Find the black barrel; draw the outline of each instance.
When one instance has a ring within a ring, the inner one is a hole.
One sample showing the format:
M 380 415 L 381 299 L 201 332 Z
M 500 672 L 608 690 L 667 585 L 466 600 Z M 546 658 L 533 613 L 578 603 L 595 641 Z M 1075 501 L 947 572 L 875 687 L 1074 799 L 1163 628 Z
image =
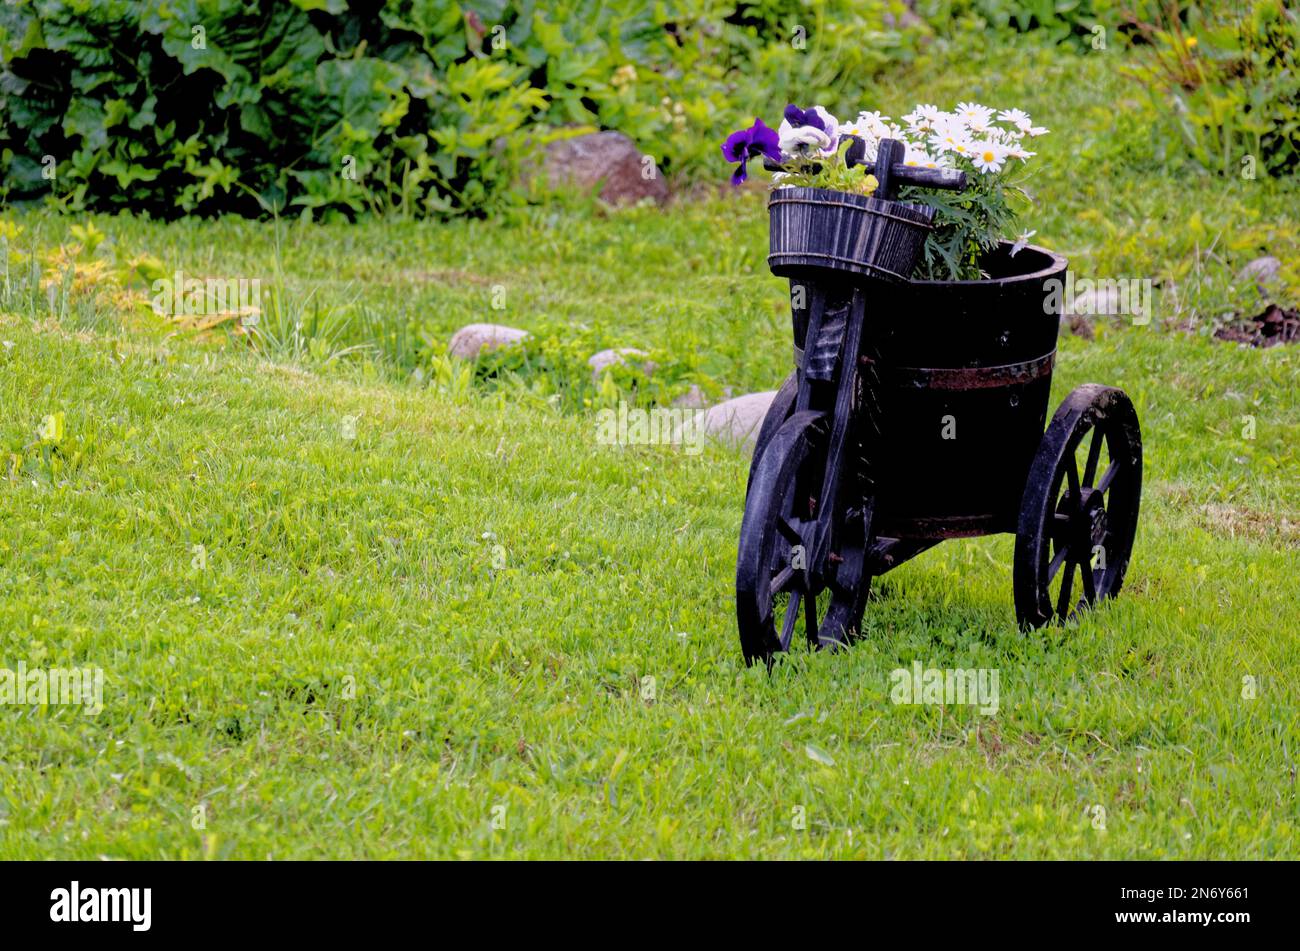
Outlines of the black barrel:
M 878 535 L 934 539 L 1014 530 L 1027 473 L 1044 431 L 1059 327 L 1060 293 L 1052 294 L 1051 281 L 1064 281 L 1067 263 L 1063 256 L 1029 245 L 1013 256 L 1005 243 L 981 262 L 990 278 L 977 281 L 916 281 L 879 287 L 869 302 L 864 327 L 865 351 L 875 354 L 883 434 L 877 481 Z

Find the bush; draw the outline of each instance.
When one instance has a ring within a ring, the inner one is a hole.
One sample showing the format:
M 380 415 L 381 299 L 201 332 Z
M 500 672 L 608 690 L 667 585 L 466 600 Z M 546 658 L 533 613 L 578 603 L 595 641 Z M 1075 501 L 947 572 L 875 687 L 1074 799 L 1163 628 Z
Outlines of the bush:
M 947 33 L 954 29 L 971 28 L 1025 33 L 1033 31 L 1056 43 L 1070 43 L 1081 48 L 1089 48 L 1094 40 L 1094 28 L 1098 26 L 1109 27 L 1109 0 L 922 0 L 917 9 L 939 31 Z
M 832 96 L 845 84 L 861 88 L 880 68 L 912 54 L 920 31 L 886 29 L 885 16 L 902 10 L 899 2 L 765 0 L 758 4 L 676 0 L 651 6 L 639 0 L 476 1 L 471 8 L 449 0 L 14 0 L 0 7 L 0 196 L 13 201 L 51 195 L 67 209 L 135 209 L 162 217 L 233 212 L 248 215 L 297 210 L 310 214 L 392 211 L 416 216 L 450 213 L 486 214 L 521 199 L 512 187 L 522 154 L 562 128 L 624 130 L 667 171 L 687 175 L 711 158 L 724 131 L 717 117 L 775 95 Z
M 1127 27 L 1144 50 L 1140 65 L 1130 71 L 1147 88 L 1166 121 L 1165 151 L 1169 155 L 1185 154 L 1202 167 L 1225 175 L 1294 174 L 1300 167 L 1300 16 L 1278 0 L 1243 0 L 1187 6 L 1167 0 L 1157 0 L 1127 13 Z

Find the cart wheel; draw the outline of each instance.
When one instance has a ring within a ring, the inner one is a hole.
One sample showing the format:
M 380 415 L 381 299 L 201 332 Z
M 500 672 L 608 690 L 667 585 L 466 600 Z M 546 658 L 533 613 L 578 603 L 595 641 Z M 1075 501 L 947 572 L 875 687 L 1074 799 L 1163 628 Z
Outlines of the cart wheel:
M 1065 619 L 1077 610 L 1119 593 L 1131 555 L 1139 509 L 1142 469 L 1142 449 L 1139 422 L 1129 398 L 1119 389 L 1089 383 L 1075 389 L 1058 408 L 1044 435 L 1029 473 L 1021 505 L 1014 557 L 1014 595 L 1018 622 L 1025 628 L 1042 626 L 1054 617 Z M 1081 471 L 1078 456 L 1085 460 Z
M 833 553 L 824 571 L 805 562 L 810 545 L 804 540 L 815 520 L 826 460 L 829 421 L 823 413 L 806 411 L 794 414 L 779 427 L 754 465 L 741 530 L 737 567 L 737 616 L 742 648 L 748 664 L 760 659 L 770 664 L 775 653 L 789 650 L 802 637 L 816 648 L 848 643 L 859 631 L 870 579 L 865 575 L 867 519 L 863 507 L 834 512 Z
M 792 413 L 796 401 L 798 384 L 796 372 L 792 372 L 786 379 L 775 396 L 760 426 L 753 451 L 746 491 L 747 496 L 759 461 L 766 447 L 779 428 Z

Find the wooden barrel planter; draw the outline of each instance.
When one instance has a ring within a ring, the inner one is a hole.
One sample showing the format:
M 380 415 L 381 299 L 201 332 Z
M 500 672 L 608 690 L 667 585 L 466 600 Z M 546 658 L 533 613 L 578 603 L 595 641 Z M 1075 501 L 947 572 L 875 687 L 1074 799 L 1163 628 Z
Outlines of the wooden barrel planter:
M 868 317 L 879 380 L 876 389 L 884 422 L 882 452 L 889 463 L 881 468 L 879 533 L 899 537 L 937 538 L 1014 531 L 1026 476 L 1045 428 L 1060 315 L 1044 303 L 1050 299 L 1048 281 L 1065 279 L 1066 258 L 1040 247 L 1024 247 L 1013 257 L 1006 243 L 987 256 L 982 264 L 990 277 L 975 281 L 913 281 L 898 287 L 882 286 Z
M 893 201 L 814 187 L 787 187 L 775 189 L 769 198 L 770 234 L 769 268 L 779 276 L 807 276 L 810 270 L 831 272 L 827 275 L 859 274 L 887 281 L 905 281 L 911 273 L 931 225 L 934 209 L 922 205 Z

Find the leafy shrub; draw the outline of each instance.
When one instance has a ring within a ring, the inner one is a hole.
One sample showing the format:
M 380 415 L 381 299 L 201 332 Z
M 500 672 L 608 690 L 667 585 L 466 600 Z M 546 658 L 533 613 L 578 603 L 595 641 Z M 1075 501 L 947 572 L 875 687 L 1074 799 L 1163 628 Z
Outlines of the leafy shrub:
M 1038 32 L 1054 43 L 1068 42 L 1081 47 L 1093 44 L 1094 28 L 1099 25 L 1108 26 L 1110 18 L 1108 14 L 1109 0 L 922 0 L 917 9 L 940 32 L 966 28 L 1020 32 Z
M 1300 166 L 1300 13 L 1278 0 L 1244 0 L 1187 5 L 1167 0 L 1155 0 L 1125 13 L 1127 25 L 1142 48 L 1142 62 L 1130 72 L 1146 86 L 1167 122 L 1169 154 L 1185 153 L 1202 167 L 1228 175 L 1244 173 L 1257 163 L 1259 172 L 1277 175 L 1293 174 Z
M 490 213 L 520 199 L 511 187 L 524 151 L 545 141 L 560 127 L 620 129 L 658 159 L 661 169 L 688 174 L 718 148 L 721 109 L 754 100 L 762 91 L 752 79 L 820 94 L 847 83 L 862 85 L 891 61 L 912 55 L 919 31 L 886 29 L 885 16 L 903 9 L 898 0 L 861 5 L 845 0 L 766 0 L 759 4 L 674 0 L 653 6 L 637 0 L 560 0 L 556 3 L 432 0 L 13 0 L 0 7 L 0 197 L 15 200 L 51 195 L 67 209 L 138 209 L 160 217 L 231 212 L 249 215 L 296 210 L 311 214 L 393 211 L 404 214 Z
M 298 0 L 288 4 L 211 0 L 130 3 L 123 0 L 22 0 L 0 12 L 2 126 L 9 197 L 28 197 L 48 186 L 69 208 L 138 208 L 158 215 L 218 211 L 252 213 L 291 206 L 359 211 L 375 203 L 417 209 L 482 208 L 506 170 L 504 161 L 489 151 L 492 142 L 519 129 L 546 105 L 544 95 L 525 81 L 522 67 L 479 57 L 451 64 L 436 78 L 421 37 L 332 0 Z M 435 149 L 438 141 L 454 141 L 455 149 Z

